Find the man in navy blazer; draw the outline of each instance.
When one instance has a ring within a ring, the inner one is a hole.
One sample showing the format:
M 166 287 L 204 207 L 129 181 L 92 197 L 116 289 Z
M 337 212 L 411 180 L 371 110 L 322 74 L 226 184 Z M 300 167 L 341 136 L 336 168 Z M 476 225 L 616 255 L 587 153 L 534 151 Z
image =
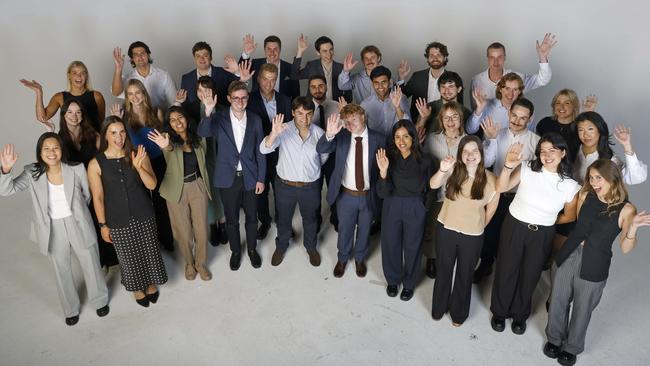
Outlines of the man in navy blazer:
M 267 63 L 261 66 L 256 78 L 259 86 L 258 90 L 251 93 L 248 101 L 247 110 L 259 116 L 261 120 L 264 136 L 270 135 L 272 128 L 272 119 L 278 114 L 284 114 L 284 123 L 291 119 L 291 100 L 286 96 L 274 90 L 274 86 L 278 76 L 278 70 L 276 65 Z M 258 195 L 258 205 L 257 210 L 260 223 L 257 233 L 257 240 L 263 240 L 268 233 L 271 224 L 271 220 L 268 195 L 276 175 L 276 167 L 278 160 L 278 152 L 276 151 L 266 155 L 267 165 L 265 184 L 266 188 L 262 194 Z
M 343 70 L 343 64 L 333 60 L 334 54 L 334 49 L 333 42 L 328 36 L 322 36 L 317 39 L 315 43 L 315 47 L 320 59 L 309 61 L 304 68 L 301 68 L 302 56 L 307 48 L 307 39 L 302 33 L 298 41 L 298 45 L 296 57 L 294 58 L 291 70 L 291 77 L 295 80 L 308 79 L 315 75 L 320 75 L 325 77 L 327 86 L 327 91 L 326 98 L 330 100 L 338 101 L 342 95 L 348 103 L 352 101 L 352 94 L 350 90 L 346 91 L 339 90 L 338 81 L 339 76 Z
M 341 109 L 340 114 L 341 122 L 338 115 L 333 115 L 328 119 L 326 133 L 319 139 L 316 149 L 319 154 L 336 152 L 334 169 L 328 186 L 327 201 L 330 205 L 336 203 L 339 222 L 337 246 L 338 250 L 338 260 L 334 270 L 334 277 L 342 277 L 347 263 L 352 253 L 356 227 L 356 243 L 354 243 L 354 256 L 356 267 L 356 272 L 359 277 L 365 277 L 367 270 L 365 262 L 368 252 L 368 245 L 371 225 L 374 214 L 378 209 L 378 198 L 375 184 L 378 178 L 378 168 L 375 156 L 378 149 L 385 147 L 385 136 L 379 132 L 367 128 L 365 117 L 365 111 L 359 105 L 349 104 Z
M 281 42 L 280 38 L 274 35 L 270 35 L 264 39 L 264 48 L 265 58 L 260 58 L 252 59 L 251 64 L 251 70 L 259 75 L 259 71 L 262 65 L 268 63 L 275 65 L 278 69 L 278 76 L 275 82 L 273 89 L 278 92 L 290 98 L 290 101 L 300 95 L 300 88 L 299 81 L 291 79 L 291 63 L 280 59 L 281 47 Z M 252 35 L 248 34 L 244 37 L 243 44 L 243 49 L 240 61 L 249 60 L 257 46 Z M 260 86 L 257 80 L 253 79 L 251 91 L 257 91 Z
M 215 139 L 217 148 L 215 170 L 213 181 L 214 186 L 220 189 L 226 220 L 226 224 L 231 251 L 230 267 L 233 271 L 239 269 L 241 258 L 241 248 L 239 228 L 239 210 L 243 206 L 246 218 L 245 229 L 249 257 L 254 268 L 261 267 L 261 259 L 256 250 L 257 242 L 257 196 L 263 192 L 266 173 L 266 159 L 258 147 L 264 137 L 260 117 L 246 110 L 249 96 L 245 83 L 237 80 L 229 86 L 227 99 L 231 105 L 230 109 L 220 110 L 213 114 L 218 99 L 209 91 L 200 97 L 206 108 L 198 128 L 198 134 L 203 137 L 211 137 Z

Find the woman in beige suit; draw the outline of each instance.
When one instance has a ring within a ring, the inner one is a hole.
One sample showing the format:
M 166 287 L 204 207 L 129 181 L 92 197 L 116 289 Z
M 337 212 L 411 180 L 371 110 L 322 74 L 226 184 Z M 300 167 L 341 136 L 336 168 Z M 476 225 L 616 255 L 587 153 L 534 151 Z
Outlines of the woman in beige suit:
M 210 196 L 209 179 L 205 161 L 206 141 L 197 135 L 195 122 L 191 121 L 185 110 L 180 107 L 174 106 L 169 109 L 168 117 L 165 121 L 161 132 L 154 130 L 148 134 L 148 138 L 157 144 L 163 152 L 167 167 L 164 177 L 159 190 L 161 195 L 167 202 L 174 237 L 178 243 L 180 250 L 185 262 L 185 276 L 187 280 L 195 280 L 197 271 L 203 281 L 210 280 L 212 276 L 206 265 L 207 257 L 208 229 L 207 213 Z M 192 240 L 194 244 L 194 254 L 192 248 Z
M 90 195 L 86 173 L 83 165 L 68 165 L 60 136 L 50 131 L 41 135 L 37 143 L 36 156 L 37 162 L 26 166 L 20 175 L 13 177 L 10 173 L 18 158 L 13 145 L 9 144 L 4 147 L 0 156 L 0 195 L 8 196 L 27 189 L 31 192 L 34 211 L 30 239 L 36 242 L 39 246 L 41 253 L 48 256 L 53 264 L 58 291 L 66 322 L 70 327 L 78 322 L 80 310 L 80 303 L 70 265 L 73 251 L 77 257 L 81 266 L 87 290 L 89 302 L 95 307 L 98 316 L 103 317 L 109 313 L 108 292 L 104 278 L 100 268 L 96 234 L 88 206 Z

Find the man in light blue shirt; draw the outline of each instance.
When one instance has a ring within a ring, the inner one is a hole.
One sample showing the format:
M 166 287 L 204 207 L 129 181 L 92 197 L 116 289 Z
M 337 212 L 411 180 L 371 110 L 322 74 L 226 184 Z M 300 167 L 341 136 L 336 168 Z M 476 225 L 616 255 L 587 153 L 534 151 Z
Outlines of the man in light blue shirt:
M 391 93 L 391 87 L 393 84 L 390 70 L 384 66 L 378 66 L 372 72 L 370 76 L 373 84 L 373 93 L 361 103 L 361 107 L 366 111 L 368 127 L 389 137 L 393 125 L 399 120 L 404 119 L 410 119 L 408 108 L 408 101 L 406 97 L 402 95 L 401 89 L 398 85 Z
M 303 221 L 303 242 L 309 256 L 310 263 L 314 266 L 319 266 L 321 261 L 320 256 L 316 248 L 318 227 L 317 211 L 320 207 L 321 198 L 320 194 L 321 188 L 320 182 L 321 166 L 328 159 L 328 154 L 320 154 L 316 152 L 317 142 L 324 133 L 323 129 L 311 123 L 315 107 L 310 97 L 297 97 L 292 104 L 292 110 L 293 120 L 283 124 L 283 114 L 277 114 L 273 120 L 271 131 L 260 144 L 260 152 L 267 155 L 280 147 L 275 186 L 277 216 L 276 220 L 278 233 L 276 239 L 276 249 L 273 254 L 271 264 L 276 267 L 281 263 L 288 247 L 292 231 L 291 222 L 297 204 Z
M 361 72 L 350 74 L 359 61 L 353 61 L 352 53 L 349 53 L 344 61 L 343 70 L 339 75 L 338 80 L 338 88 L 341 90 L 352 90 L 353 98 L 353 103 L 359 104 L 373 93 L 372 80 L 371 82 L 370 75 L 374 68 L 380 65 L 382 55 L 379 49 L 373 45 L 368 45 L 363 48 L 360 53 L 364 68 Z

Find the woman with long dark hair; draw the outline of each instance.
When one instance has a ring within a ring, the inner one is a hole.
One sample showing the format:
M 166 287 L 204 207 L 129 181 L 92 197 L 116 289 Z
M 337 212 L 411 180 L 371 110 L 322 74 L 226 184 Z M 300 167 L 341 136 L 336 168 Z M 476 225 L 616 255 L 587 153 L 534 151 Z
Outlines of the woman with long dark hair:
M 583 351 L 586 332 L 593 312 L 600 300 L 607 281 L 612 255 L 612 245 L 620 232 L 620 246 L 623 253 L 629 253 L 637 243 L 637 230 L 643 226 L 650 226 L 650 215 L 644 211 L 637 213 L 635 207 L 628 200 L 628 195 L 619 167 L 609 159 L 599 159 L 590 165 L 584 178 L 587 183 L 580 192 L 577 205 L 578 217 L 576 228 L 570 235 L 562 248 L 555 256 L 556 273 L 554 278 L 546 333 L 548 341 L 544 347 L 544 354 L 551 358 L 557 358 L 560 365 L 573 365 L 576 361 L 576 355 Z M 569 315 L 571 303 L 573 308 Z
M 99 263 L 96 235 L 88 206 L 90 195 L 86 173 L 83 165 L 68 164 L 60 135 L 48 131 L 39 137 L 36 147 L 36 163 L 27 165 L 19 176 L 13 178 L 10 173 L 18 158 L 13 145 L 5 145 L 0 158 L 1 167 L 0 178 L 0 195 L 7 196 L 28 189 L 32 196 L 34 213 L 32 223 L 32 233 L 30 239 L 38 244 L 41 253 L 49 257 L 53 265 L 59 296 L 64 313 L 66 324 L 71 326 L 79 322 L 80 302 L 73 276 L 71 264 L 73 253 L 79 259 L 87 291 L 88 301 L 95 307 L 98 316 L 103 317 L 109 312 L 107 287 Z
M 387 295 L 393 297 L 397 295 L 399 284 L 404 285 L 400 297 L 405 302 L 412 298 L 417 281 L 416 270 L 419 266 L 426 211 L 424 201 L 428 180 L 432 173 L 432 165 L 430 160 L 422 151 L 415 126 L 410 120 L 400 120 L 392 127 L 392 137 L 388 142 L 388 151 L 380 148 L 375 155 L 379 169 L 378 194 L 383 199 L 381 243 L 383 271 L 387 281 Z
M 187 280 L 196 279 L 197 271 L 203 281 L 211 280 L 212 276 L 207 267 L 208 224 L 207 220 L 208 206 L 210 197 L 209 186 L 209 175 L 205 164 L 206 144 L 204 139 L 198 136 L 195 122 L 191 120 L 183 108 L 175 105 L 169 108 L 168 117 L 165 121 L 161 133 L 156 130 L 149 133 L 149 139 L 155 142 L 163 152 L 167 164 L 167 168 L 162 182 L 160 186 L 160 194 L 166 200 L 170 216 L 173 234 L 178 244 L 185 263 L 185 276 Z
M 492 217 L 498 204 L 499 195 L 496 191 L 496 177 L 485 169 L 482 141 L 477 136 L 469 135 L 461 138 L 456 155 L 458 159 L 450 155 L 441 160 L 439 171 L 430 179 L 430 188 L 435 189 L 445 186 L 445 199 L 437 219 L 438 223 L 436 227 L 437 275 L 433 292 L 432 317 L 438 321 L 448 310 L 454 326 L 460 326 L 468 317 L 471 299 L 472 275 L 481 252 L 484 228 Z M 452 278 L 455 279 L 452 291 Z
M 167 282 L 167 275 L 160 252 L 156 229 L 155 215 L 149 192 L 155 188 L 157 181 L 144 147 L 140 145 L 134 148 L 128 136 L 124 122 L 119 117 L 110 116 L 105 121 L 100 134 L 101 138 L 100 152 L 89 164 L 88 175 L 95 211 L 101 227 L 101 234 L 104 239 L 115 246 L 122 273 L 122 283 L 128 291 L 132 291 L 138 304 L 148 307 L 150 302 L 156 303 L 159 293 L 156 286 Z
M 568 147 L 566 141 L 558 133 L 548 133 L 540 139 L 535 150 L 535 160 L 522 163 L 522 144 L 518 143 L 513 144 L 508 151 L 502 171 L 497 180 L 497 192 L 505 192 L 519 185 L 501 229 L 491 301 L 492 318 L 491 323 L 493 330 L 500 332 L 504 330 L 506 318 L 513 317 L 512 330 L 514 334 L 523 334 L 526 329 L 526 321 L 531 312 L 531 299 L 545 263 L 550 254 L 555 225 L 575 220 L 577 196 L 580 186 L 571 176 L 571 167 L 568 157 Z

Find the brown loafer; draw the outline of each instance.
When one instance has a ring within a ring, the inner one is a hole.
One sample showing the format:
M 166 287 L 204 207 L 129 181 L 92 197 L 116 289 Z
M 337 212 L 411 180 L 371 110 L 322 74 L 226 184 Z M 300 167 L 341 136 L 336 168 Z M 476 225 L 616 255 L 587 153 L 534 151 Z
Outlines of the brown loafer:
M 284 254 L 284 252 L 279 251 L 281 250 L 276 249 L 273 254 L 272 256 L 271 263 L 272 266 L 277 266 L 281 264 L 283 260 Z
M 309 257 L 309 261 L 312 266 L 317 267 L 321 264 L 321 258 L 317 250 L 315 249 L 308 249 L 307 252 Z
M 193 280 L 196 278 L 197 274 L 196 270 L 193 265 L 189 264 L 186 264 L 185 271 L 185 278 L 188 280 Z
M 345 268 L 347 263 L 345 263 L 337 261 L 337 264 L 335 265 L 333 273 L 336 278 L 341 278 L 343 275 L 345 271 Z
M 201 266 L 197 268 L 197 270 L 202 281 L 208 281 L 212 279 L 212 275 L 210 271 L 206 268 L 203 266 Z
M 355 261 L 356 271 L 357 276 L 360 277 L 365 277 L 367 273 L 367 267 L 365 263 L 366 262 L 359 262 Z

